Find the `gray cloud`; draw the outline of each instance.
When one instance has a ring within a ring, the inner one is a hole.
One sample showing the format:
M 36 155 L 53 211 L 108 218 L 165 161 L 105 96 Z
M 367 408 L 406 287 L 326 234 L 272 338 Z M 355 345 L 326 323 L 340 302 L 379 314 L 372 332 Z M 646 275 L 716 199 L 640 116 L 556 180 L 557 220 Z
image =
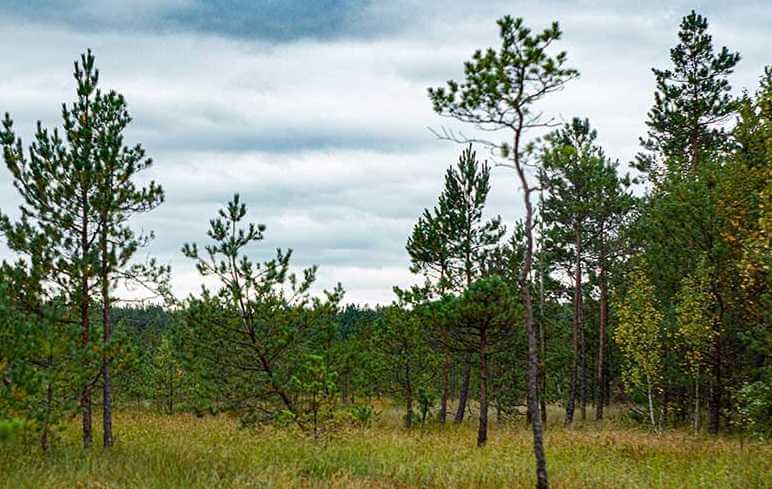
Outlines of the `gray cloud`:
M 363 0 L 316 0 L 311 2 L 302 0 L 155 0 L 6 0 L 6 8 L 19 19 L 53 23 L 75 29 L 96 32 L 108 32 L 116 30 L 129 30 L 140 33 L 196 32 L 243 39 L 282 42 L 305 38 L 326 39 L 354 36 L 375 35 L 378 25 L 364 21 L 360 13 L 371 2 Z
M 471 7 L 467 2 L 411 1 L 266 2 L 171 0 L 61 2 L 10 0 L 0 12 L 0 26 L 9 42 L 0 44 L 0 112 L 10 111 L 20 134 L 28 140 L 38 118 L 47 126 L 59 125 L 60 103 L 73 97 L 71 61 L 89 46 L 96 52 L 102 85 L 125 93 L 134 121 L 126 140 L 143 144 L 157 164 L 143 177 L 161 182 L 167 191 L 167 203 L 150 214 L 135 219 L 136 227 L 155 231 L 157 240 L 144 252 L 174 265 L 174 287 L 181 295 L 196 291 L 200 283 L 191 264 L 178 253 L 183 242 L 204 242 L 208 220 L 237 191 L 249 206 L 251 219 L 268 225 L 267 239 L 250 250 L 258 257 L 269 257 L 275 248 L 294 248 L 297 266 L 320 265 L 319 286 L 328 288 L 340 281 L 348 291 L 347 299 L 354 302 L 389 302 L 392 286 L 411 283 L 404 243 L 422 208 L 434 205 L 446 167 L 455 161 L 459 147 L 435 139 L 426 128 L 452 123 L 432 114 L 425 89 L 462 75 L 462 64 L 474 50 L 496 44 L 495 18 L 504 14 L 522 15 L 536 29 L 558 18 L 566 34 L 560 47 L 568 51 L 570 63 L 579 68 L 583 76 L 541 106 L 559 120 L 577 115 L 591 118 L 608 153 L 626 162 L 634 155 L 653 96 L 652 66 L 667 66 L 669 48 L 675 43 L 678 21 L 692 7 L 683 3 L 656 1 L 643 4 L 584 1 L 523 2 L 493 1 Z M 709 15 L 716 43 L 743 52 L 744 59 L 732 80 L 737 88 L 754 87 L 763 64 L 770 62 L 766 30 L 772 22 L 772 8 L 760 1 L 729 7 L 719 2 L 703 2 L 698 8 Z M 510 223 L 522 215 L 517 182 L 511 171 L 495 170 L 489 211 Z M 0 209 L 11 211 L 19 203 L 7 171 L 0 169 Z

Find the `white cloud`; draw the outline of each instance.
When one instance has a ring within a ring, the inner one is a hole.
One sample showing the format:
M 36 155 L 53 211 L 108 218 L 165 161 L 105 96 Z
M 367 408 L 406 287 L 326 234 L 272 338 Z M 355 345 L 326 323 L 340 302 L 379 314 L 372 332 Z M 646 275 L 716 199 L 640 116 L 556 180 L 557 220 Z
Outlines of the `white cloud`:
M 277 43 L 235 35 L 153 29 L 125 32 L 113 29 L 79 31 L 75 28 L 0 16 L 0 27 L 9 41 L 0 45 L 0 111 L 12 113 L 19 131 L 28 141 L 37 118 L 49 126 L 59 124 L 60 102 L 73 99 L 72 61 L 89 46 L 95 51 L 103 85 L 126 94 L 134 120 L 127 142 L 142 142 L 157 163 L 147 175 L 165 185 L 168 202 L 149 215 L 136 219 L 137 226 L 155 231 L 158 238 L 148 252 L 173 265 L 175 289 L 182 295 L 199 290 L 192 264 L 178 253 L 183 242 L 204 241 L 208 221 L 234 192 L 241 192 L 254 220 L 268 225 L 267 239 L 253 250 L 257 256 L 267 257 L 275 247 L 294 248 L 297 265 L 320 264 L 319 287 L 328 288 L 341 281 L 351 302 L 390 302 L 392 286 L 412 283 L 403 246 L 417 215 L 436 200 L 445 168 L 454 162 L 460 147 L 436 140 L 425 128 L 450 123 L 433 115 L 425 89 L 462 75 L 462 64 L 476 49 L 496 45 L 495 18 L 506 13 L 524 16 L 528 24 L 540 29 L 557 17 L 565 33 L 559 48 L 567 50 L 570 64 L 581 70 L 581 78 L 543 104 L 545 111 L 558 117 L 589 116 L 609 154 L 625 162 L 634 156 L 652 98 L 653 80 L 649 67 L 668 65 L 668 49 L 676 42 L 677 23 L 689 8 L 662 1 L 632 8 L 605 2 L 489 2 L 471 8 L 468 3 L 402 1 L 373 3 L 360 14 L 362 24 L 383 23 L 380 35 L 345 36 L 325 41 L 306 39 Z M 733 80 L 736 87 L 753 87 L 768 57 L 767 31 L 772 11 L 763 1 L 735 7 L 722 6 L 722 16 L 711 15 L 715 43 L 743 52 L 744 58 Z M 520 193 L 512 172 L 495 170 L 489 213 L 500 213 L 508 225 L 521 215 Z M 143 0 L 140 10 L 145 17 L 186 6 L 184 0 Z M 0 168 L 0 207 L 6 211 L 18 203 L 6 170 Z M 126 12 L 127 3 L 110 2 L 111 26 Z M 708 15 L 717 8 L 705 3 Z

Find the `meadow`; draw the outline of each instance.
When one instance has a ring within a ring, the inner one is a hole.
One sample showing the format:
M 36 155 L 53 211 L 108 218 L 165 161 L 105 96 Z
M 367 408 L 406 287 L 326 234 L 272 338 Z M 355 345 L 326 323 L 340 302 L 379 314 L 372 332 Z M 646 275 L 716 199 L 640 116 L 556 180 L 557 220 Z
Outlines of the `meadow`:
M 534 486 L 532 439 L 523 419 L 493 426 L 487 447 L 475 448 L 475 422 L 471 418 L 461 425 L 429 425 L 408 431 L 401 427 L 397 408 L 384 407 L 376 422 L 368 428 L 348 428 L 317 442 L 291 430 L 273 427 L 241 428 L 237 419 L 225 416 L 199 418 L 188 414 L 162 415 L 143 408 L 117 411 L 116 447 L 106 452 L 101 449 L 82 450 L 76 421 L 67 424 L 51 454 L 45 457 L 34 445 L 18 441 L 0 447 L 0 488 L 298 488 L 514 488 Z M 772 445 L 740 439 L 695 436 L 685 431 L 672 431 L 658 435 L 630 425 L 618 414 L 606 422 L 577 422 L 574 428 L 566 431 L 556 423 L 548 428 L 545 440 L 552 485 L 556 488 L 757 488 L 772 487 Z

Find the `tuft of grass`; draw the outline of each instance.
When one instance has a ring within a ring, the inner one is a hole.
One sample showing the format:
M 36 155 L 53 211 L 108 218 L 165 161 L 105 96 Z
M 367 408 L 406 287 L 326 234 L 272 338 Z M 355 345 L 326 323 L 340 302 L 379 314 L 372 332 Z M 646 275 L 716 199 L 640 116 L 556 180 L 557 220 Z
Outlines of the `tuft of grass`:
M 430 425 L 406 432 L 400 425 L 400 411 L 385 406 L 380 421 L 371 427 L 353 429 L 339 433 L 319 444 L 299 434 L 274 428 L 240 429 L 237 421 L 226 416 L 199 418 L 183 414 L 168 416 L 140 410 L 127 410 L 116 413 L 116 446 L 107 452 L 97 448 L 87 451 L 80 449 L 76 421 L 69 426 L 48 457 L 23 442 L 0 444 L 0 487 L 6 488 L 298 488 L 514 488 L 534 486 L 531 435 L 524 422 L 493 425 L 487 447 L 475 448 L 475 420 L 459 425 Z M 726 438 L 694 437 L 685 432 L 673 432 L 658 436 L 616 420 L 578 423 L 574 430 L 562 430 L 555 412 L 545 438 L 551 483 L 554 488 L 768 488 L 772 479 L 772 446 L 762 443 L 744 443 Z

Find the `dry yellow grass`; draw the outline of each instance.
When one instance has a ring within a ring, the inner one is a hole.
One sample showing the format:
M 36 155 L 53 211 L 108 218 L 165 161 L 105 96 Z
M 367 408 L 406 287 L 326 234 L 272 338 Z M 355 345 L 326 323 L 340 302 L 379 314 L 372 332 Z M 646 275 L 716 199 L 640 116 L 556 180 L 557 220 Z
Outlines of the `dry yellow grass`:
M 50 458 L 18 443 L 0 448 L 0 487 L 17 488 L 382 488 L 432 487 L 445 488 L 516 488 L 533 486 L 531 437 L 523 422 L 492 427 L 489 445 L 482 449 L 474 447 L 475 429 L 473 421 L 460 426 L 434 426 L 406 431 L 399 426 L 399 411 L 385 408 L 380 420 L 374 427 L 341 432 L 320 445 L 296 433 L 270 428 L 241 430 L 236 420 L 224 416 L 204 418 L 182 415 L 168 416 L 135 410 L 118 412 L 116 422 L 117 446 L 107 454 L 98 448 L 86 453 L 78 447 L 76 424 L 68 428 Z M 772 479 L 772 449 L 769 444 L 745 443 L 726 438 L 710 439 L 677 432 L 659 436 L 613 422 L 579 424 L 571 432 L 552 426 L 545 436 L 550 474 L 553 488 L 766 488 Z

